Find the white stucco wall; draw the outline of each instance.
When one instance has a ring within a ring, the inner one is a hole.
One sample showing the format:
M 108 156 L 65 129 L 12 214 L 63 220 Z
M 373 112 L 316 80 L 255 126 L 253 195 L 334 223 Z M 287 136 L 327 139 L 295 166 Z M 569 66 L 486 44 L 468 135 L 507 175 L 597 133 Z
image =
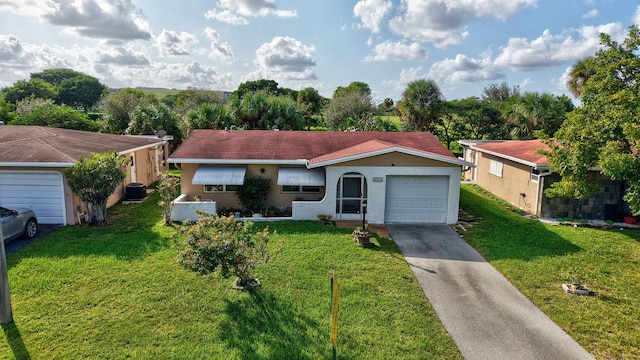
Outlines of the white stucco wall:
M 336 196 L 337 184 L 341 176 L 347 173 L 360 173 L 366 178 L 368 203 L 366 218 L 369 223 L 376 224 L 384 223 L 387 177 L 396 175 L 415 176 L 449 176 L 448 197 L 448 211 L 446 219 L 447 224 L 457 223 L 459 206 L 460 167 L 386 167 L 364 166 L 329 166 L 326 170 L 326 196 L 320 201 L 315 202 L 303 201 L 293 201 L 293 220 L 317 220 L 317 214 L 330 214 L 337 220 L 356 220 L 361 219 L 362 214 L 342 214 L 336 218 Z M 382 182 L 373 182 L 374 178 L 382 178 Z
M 182 194 L 171 203 L 171 212 L 170 216 L 172 221 L 176 221 L 180 222 L 185 221 L 188 219 L 193 221 L 197 220 L 196 210 L 203 210 L 215 214 L 216 212 L 216 202 L 211 200 L 205 201 L 187 201 L 187 194 Z

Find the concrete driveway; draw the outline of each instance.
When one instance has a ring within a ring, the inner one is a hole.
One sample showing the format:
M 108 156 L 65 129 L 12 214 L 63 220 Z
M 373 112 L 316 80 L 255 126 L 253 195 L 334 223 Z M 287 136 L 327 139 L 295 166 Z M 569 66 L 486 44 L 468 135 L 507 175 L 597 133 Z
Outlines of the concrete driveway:
M 428 299 L 465 359 L 537 359 L 593 359 L 592 355 L 587 352 L 522 294 L 449 226 L 439 225 L 387 224 L 390 235 L 399 247 Z

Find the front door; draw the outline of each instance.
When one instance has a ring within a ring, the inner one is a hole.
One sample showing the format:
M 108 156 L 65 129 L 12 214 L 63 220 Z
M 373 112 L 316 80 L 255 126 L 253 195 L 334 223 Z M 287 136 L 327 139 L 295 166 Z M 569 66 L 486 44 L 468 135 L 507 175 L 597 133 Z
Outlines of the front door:
M 357 174 L 346 174 L 341 177 L 338 183 L 337 192 L 336 213 L 340 215 L 340 219 L 360 219 L 361 207 L 363 202 L 367 197 L 367 193 L 366 180 L 363 175 Z

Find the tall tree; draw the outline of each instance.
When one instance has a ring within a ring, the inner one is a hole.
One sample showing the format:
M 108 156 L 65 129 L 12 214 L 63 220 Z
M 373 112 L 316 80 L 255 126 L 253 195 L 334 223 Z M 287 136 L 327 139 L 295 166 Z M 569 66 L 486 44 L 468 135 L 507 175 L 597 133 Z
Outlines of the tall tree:
M 506 81 L 501 83 L 493 83 L 483 88 L 482 96 L 481 97 L 484 102 L 492 103 L 493 102 L 503 102 L 508 100 L 511 98 L 519 96 L 519 90 L 518 86 L 511 87 Z
M 89 221 L 92 224 L 101 226 L 106 224 L 107 204 L 108 199 L 113 193 L 119 185 L 126 177 L 124 166 L 126 162 L 124 158 L 114 151 L 113 153 L 92 153 L 89 159 L 82 157 L 71 167 L 65 169 L 65 176 L 70 188 L 81 200 L 84 204 Z
M 58 102 L 75 108 L 81 108 L 86 112 L 99 101 L 103 93 L 107 89 L 105 85 L 101 84 L 97 78 L 86 75 L 80 75 L 62 81 L 59 86 L 58 97 L 57 96 Z
M 337 88 L 329 105 L 325 112 L 325 120 L 330 128 L 337 130 L 347 130 L 351 129 L 368 131 L 373 130 L 373 126 L 375 121 L 374 112 L 370 90 L 367 84 L 359 82 L 352 82 L 349 86 Z
M 421 79 L 409 83 L 402 95 L 402 99 L 398 104 L 398 108 L 404 121 L 410 126 L 420 131 L 433 131 L 439 119 L 445 108 L 445 100 L 437 84 L 432 80 Z
M 240 98 L 244 97 L 248 93 L 254 93 L 262 91 L 264 93 L 268 95 L 279 95 L 279 89 L 278 84 L 275 80 L 261 79 L 254 81 L 248 81 L 240 84 L 237 90 L 233 92 L 233 96 Z
M 535 138 L 534 131 L 542 131 L 547 137 L 552 137 L 566 119 L 566 114 L 574 109 L 573 103 L 566 95 L 557 96 L 547 93 L 527 93 L 523 96 L 515 98 L 507 108 L 506 115 L 508 123 L 511 127 L 510 134 L 513 139 L 527 140 Z
M 572 112 L 557 133 L 554 141 L 548 141 L 551 149 L 547 154 L 551 170 L 560 174 L 563 178 L 545 191 L 548 196 L 565 196 L 582 197 L 594 194 L 602 190 L 589 178 L 590 170 L 601 168 L 604 175 L 626 182 L 625 199 L 634 214 L 640 214 L 640 155 L 638 151 L 640 144 L 640 129 L 638 125 L 640 115 L 640 58 L 637 54 L 640 46 L 640 32 L 636 25 L 629 27 L 629 33 L 622 43 L 614 42 L 609 35 L 601 34 L 600 39 L 603 46 L 589 62 L 594 71 L 589 80 L 582 84 L 582 107 Z
M 146 105 L 151 103 L 155 100 L 140 90 L 129 88 L 124 88 L 115 92 L 111 92 L 105 96 L 103 103 L 103 110 L 107 115 L 103 124 L 103 131 L 107 133 L 120 134 L 124 134 L 131 121 L 131 116 L 133 112 L 137 107 Z
M 79 76 L 84 76 L 85 74 L 66 68 L 55 68 L 53 69 L 49 69 L 39 72 L 30 74 L 30 79 L 39 79 L 55 86 L 60 86 L 63 81 Z
M 477 139 L 487 139 L 496 140 L 504 138 L 504 121 L 500 112 L 490 104 L 479 100 L 478 98 L 473 97 L 464 99 L 448 101 L 447 104 L 448 113 L 454 114 L 464 125 L 464 131 L 460 134 L 460 138 Z
M 15 104 L 19 101 L 31 97 L 46 99 L 56 99 L 58 90 L 57 88 L 49 83 L 39 79 L 32 79 L 28 80 L 18 80 L 13 85 L 2 90 L 2 94 L 5 100 L 10 103 Z
M 570 72 L 570 76 L 566 84 L 568 89 L 576 98 L 580 98 L 584 85 L 589 78 L 595 73 L 595 70 L 591 64 L 591 58 L 585 58 L 577 61 L 571 68 Z

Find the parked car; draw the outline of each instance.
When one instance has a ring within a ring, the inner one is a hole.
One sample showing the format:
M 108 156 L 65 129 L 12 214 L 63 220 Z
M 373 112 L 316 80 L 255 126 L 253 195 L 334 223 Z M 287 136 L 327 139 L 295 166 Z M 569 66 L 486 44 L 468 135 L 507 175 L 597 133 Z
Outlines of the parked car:
M 21 237 L 32 238 L 36 236 L 38 225 L 36 215 L 32 210 L 27 208 L 11 209 L 0 207 L 0 214 L 2 221 L 2 226 L 3 240 L 6 241 Z

